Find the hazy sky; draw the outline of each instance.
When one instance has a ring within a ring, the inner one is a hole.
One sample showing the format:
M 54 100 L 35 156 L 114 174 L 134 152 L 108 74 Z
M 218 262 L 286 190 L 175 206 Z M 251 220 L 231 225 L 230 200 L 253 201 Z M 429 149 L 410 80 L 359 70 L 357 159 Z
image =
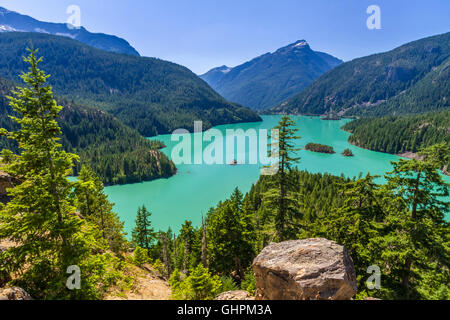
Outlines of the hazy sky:
M 271 52 L 281 47 L 301 39 L 306 39 L 314 50 L 323 51 L 347 61 L 357 57 L 389 50 L 404 43 L 424 37 L 450 31 L 450 0 L 429 0 L 425 1 L 405 0 L 224 0 L 15 0 L 0 0 L 0 6 L 29 15 L 37 19 L 52 22 L 66 22 L 68 15 L 65 11 L 69 5 L 78 5 L 81 9 L 81 24 L 92 32 L 100 32 L 117 35 L 126 39 L 144 56 L 156 57 L 185 65 L 198 74 L 203 73 L 213 67 L 224 65 L 235 66 L 267 52 Z M 382 30 L 369 30 L 366 25 L 366 21 L 369 16 L 366 12 L 369 5 L 378 5 L 381 10 Z

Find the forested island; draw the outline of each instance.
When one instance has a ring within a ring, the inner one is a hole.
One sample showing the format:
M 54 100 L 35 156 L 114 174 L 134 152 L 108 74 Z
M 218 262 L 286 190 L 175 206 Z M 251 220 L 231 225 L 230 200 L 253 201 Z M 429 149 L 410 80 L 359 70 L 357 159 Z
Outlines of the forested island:
M 305 148 L 306 150 L 319 153 L 334 154 L 335 152 L 333 148 L 333 147 L 321 144 L 314 143 L 310 143 L 305 146 Z
M 344 150 L 342 154 L 343 156 L 348 157 L 353 157 L 354 155 L 352 151 L 352 150 L 347 148 L 347 149 Z

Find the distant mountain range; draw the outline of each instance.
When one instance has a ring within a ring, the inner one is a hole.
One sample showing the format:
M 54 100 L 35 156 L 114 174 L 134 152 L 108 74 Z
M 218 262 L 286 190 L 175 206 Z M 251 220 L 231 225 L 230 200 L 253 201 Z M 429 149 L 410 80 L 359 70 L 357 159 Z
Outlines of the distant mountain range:
M 273 52 L 265 54 L 241 65 L 233 68 L 225 66 L 213 69 L 200 77 L 208 83 L 214 89 L 228 100 L 242 104 L 256 110 L 260 110 L 272 107 L 297 94 L 308 86 L 317 78 L 326 72 L 342 63 L 342 61 L 326 53 L 313 51 L 305 40 L 301 40 Z
M 135 129 L 142 135 L 147 137 L 171 132 L 177 128 L 193 129 L 194 120 L 202 120 L 205 129 L 215 125 L 245 122 L 260 121 L 261 119 L 257 114 L 249 109 L 227 101 L 214 91 L 203 81 L 188 69 L 179 65 L 158 59 L 112 53 L 96 49 L 69 38 L 37 33 L 27 33 L 9 32 L 0 34 L 0 76 L 16 82 L 20 81 L 18 75 L 28 68 L 22 59 L 31 40 L 35 48 L 39 49 L 39 55 L 44 58 L 41 68 L 51 75 L 49 82 L 59 96 L 70 99 L 83 105 L 105 110 L 127 125 Z
M 320 77 L 310 86 L 296 96 L 270 110 L 271 113 L 307 114 L 323 115 L 329 113 L 335 113 L 345 116 L 375 116 L 407 114 L 441 110 L 450 108 L 450 33 L 445 33 L 409 43 L 386 53 L 376 54 L 346 62 Z
M 0 8 L 0 32 L 30 32 L 43 33 L 68 37 L 99 49 L 112 52 L 139 56 L 139 53 L 125 40 L 115 36 L 99 33 L 92 33 L 81 27 L 78 29 L 69 29 L 66 23 L 51 23 L 39 21 L 31 17 L 14 12 L 1 7 Z

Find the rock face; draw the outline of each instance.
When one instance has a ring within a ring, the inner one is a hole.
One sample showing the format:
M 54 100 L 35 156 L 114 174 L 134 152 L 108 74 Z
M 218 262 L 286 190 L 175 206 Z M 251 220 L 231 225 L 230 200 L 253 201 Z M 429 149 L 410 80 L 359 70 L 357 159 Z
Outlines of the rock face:
M 24 290 L 22 288 L 16 287 L 12 287 L 10 288 L 0 289 L 0 301 L 3 300 L 33 300 L 31 296 Z
M 273 243 L 266 247 L 254 261 L 253 268 L 257 281 L 257 300 L 348 300 L 354 297 L 357 291 L 356 278 L 353 262 L 346 249 L 342 246 L 332 241 L 319 238 L 284 242 L 280 243 Z
M 252 297 L 249 292 L 241 290 L 236 290 L 238 291 L 232 291 L 224 292 L 217 296 L 215 300 L 227 301 L 232 300 L 255 300 L 255 297 Z

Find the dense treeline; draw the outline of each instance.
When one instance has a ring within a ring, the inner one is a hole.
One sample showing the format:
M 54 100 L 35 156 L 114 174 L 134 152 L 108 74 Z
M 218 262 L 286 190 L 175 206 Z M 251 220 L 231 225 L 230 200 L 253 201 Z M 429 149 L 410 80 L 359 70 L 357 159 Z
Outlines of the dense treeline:
M 400 154 L 406 152 L 416 152 L 424 147 L 428 147 L 434 144 L 450 141 L 450 109 L 446 111 L 416 115 L 396 116 L 391 116 L 379 118 L 363 118 L 350 122 L 342 128 L 352 134 L 349 139 L 350 142 L 367 149 L 394 154 Z
M 138 132 L 124 125 L 112 116 L 103 111 L 83 107 L 75 104 L 65 99 L 57 99 L 59 103 L 65 106 L 59 115 L 58 122 L 62 131 L 62 143 L 66 151 L 78 154 L 81 161 L 75 164 L 73 175 L 78 175 L 82 165 L 87 164 L 96 172 L 105 184 L 118 184 L 131 183 L 150 180 L 162 177 L 168 177 L 174 174 L 176 169 L 172 162 L 162 153 L 158 149 L 163 146 L 158 142 L 150 141 L 140 136 Z M 0 127 L 10 130 L 17 129 L 17 124 L 8 116 L 13 114 L 6 97 L 14 87 L 10 82 L 0 79 Z M 18 152 L 17 142 L 1 137 L 0 142 L 0 149 L 6 148 Z
M 275 241 L 321 237 L 333 240 L 347 248 L 354 262 L 358 284 L 358 299 L 369 296 L 385 299 L 450 299 L 449 241 L 450 226 L 444 219 L 450 211 L 448 199 L 450 185 L 444 182 L 438 170 L 450 157 L 449 147 L 444 144 L 432 146 L 422 152 L 423 160 L 401 160 L 393 163 L 393 171 L 385 174 L 387 184 L 381 185 L 374 182 L 377 177 L 369 175 L 352 179 L 297 171 L 292 165 L 299 160 L 292 155 L 295 151 L 289 141 L 295 138 L 295 132 L 288 117 L 284 117 L 280 122 L 280 169 L 276 175 L 262 176 L 244 197 L 237 188 L 228 200 L 221 202 L 209 211 L 205 221 L 199 229 L 194 227 L 187 220 L 177 236 L 170 230 L 150 239 L 149 255 L 170 279 L 175 299 L 211 299 L 226 286 L 230 290 L 239 287 L 252 293 L 255 288 L 255 278 L 251 271 L 252 259 L 270 242 Z M 366 272 L 370 266 L 378 266 L 382 273 L 381 289 L 372 290 L 365 284 L 370 275 Z
M 0 35 L 0 76 L 17 82 L 17 76 L 26 67 L 20 58 L 31 40 L 35 48 L 39 48 L 39 54 L 45 57 L 42 66 L 52 77 L 48 80 L 57 95 L 71 99 L 80 104 L 104 110 L 110 113 L 145 137 L 168 133 L 178 128 L 193 129 L 194 121 L 202 120 L 205 129 L 215 125 L 243 122 L 260 121 L 260 117 L 250 109 L 228 102 L 188 69 L 179 65 L 157 59 L 118 54 L 107 52 L 90 47 L 72 39 L 45 34 L 12 32 Z
M 347 115 L 363 115 L 367 114 L 379 116 L 422 112 L 442 109 L 449 106 L 449 81 L 450 33 L 425 38 L 407 44 L 388 52 L 364 57 L 347 62 L 335 68 L 318 79 L 309 87 L 291 99 L 272 110 L 277 113 L 282 112 L 290 114 L 324 114 L 331 111 Z

